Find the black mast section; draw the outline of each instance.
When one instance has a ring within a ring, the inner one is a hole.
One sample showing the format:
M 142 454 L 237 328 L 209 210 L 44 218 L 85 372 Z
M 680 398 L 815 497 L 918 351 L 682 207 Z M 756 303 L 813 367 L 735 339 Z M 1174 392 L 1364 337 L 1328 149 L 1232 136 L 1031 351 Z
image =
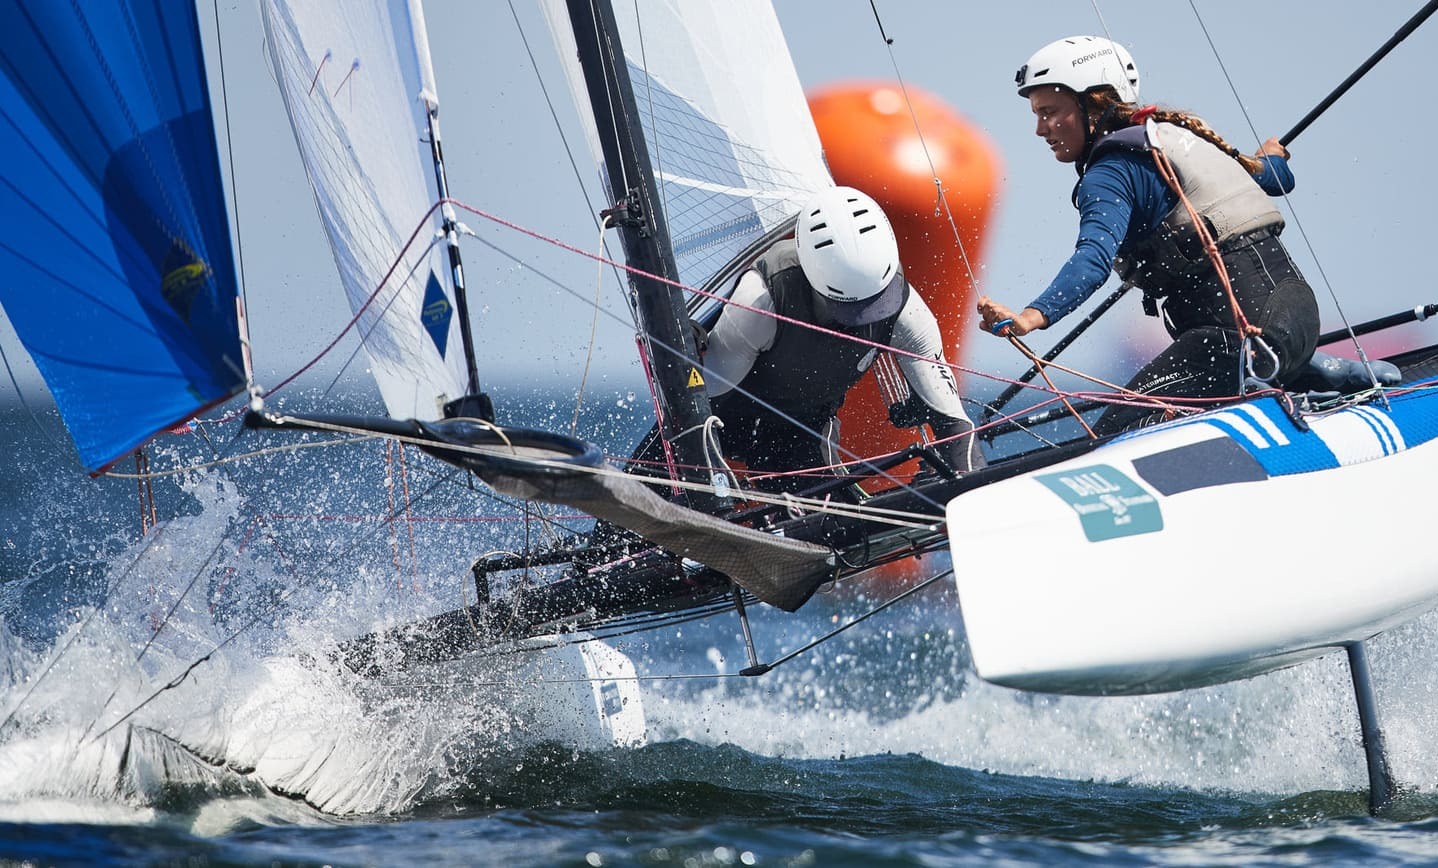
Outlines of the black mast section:
M 567 4 L 607 170 L 610 194 L 618 200 L 607 212 L 619 227 L 627 264 L 645 274 L 629 273 L 636 324 L 649 348 L 654 381 L 664 415 L 662 433 L 673 447 L 681 479 L 710 484 L 702 427 L 711 410 L 697 362 L 699 357 L 681 289 L 647 275 L 677 280 L 678 273 L 667 228 L 661 210 L 639 114 L 611 6 L 607 0 L 568 0 Z M 714 495 L 690 490 L 687 503 L 694 508 L 713 512 L 721 503 Z
M 466 394 L 447 402 L 443 409 L 446 417 L 465 416 L 494 421 L 494 413 L 491 398 L 480 391 L 479 381 L 463 269 L 458 242 L 458 227 L 453 208 L 448 201 L 449 196 L 439 129 L 437 105 L 427 105 L 426 110 L 433 165 L 439 197 L 443 203 L 441 212 L 459 324 L 467 371 Z

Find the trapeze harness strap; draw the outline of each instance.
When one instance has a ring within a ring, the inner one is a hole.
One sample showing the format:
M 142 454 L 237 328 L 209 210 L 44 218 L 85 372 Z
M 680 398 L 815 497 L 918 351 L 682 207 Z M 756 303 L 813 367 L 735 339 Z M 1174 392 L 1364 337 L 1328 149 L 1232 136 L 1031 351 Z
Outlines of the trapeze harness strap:
M 821 421 L 831 418 L 840 408 L 849 389 L 861 378 L 877 353 L 872 346 L 780 320 L 772 346 L 759 355 L 753 367 L 734 392 L 755 396 L 797 417 Z M 784 241 L 767 251 L 754 263 L 769 288 L 776 314 L 799 322 L 814 323 L 824 328 L 885 346 L 890 344 L 898 314 L 866 326 L 850 327 L 816 321 L 813 290 L 799 265 L 797 246 L 791 241 Z M 908 301 L 909 285 L 904 284 L 904 302 Z
M 1145 313 L 1158 315 L 1157 302 L 1174 287 L 1192 283 L 1210 268 L 1217 273 L 1233 311 L 1235 328 L 1246 342 L 1254 341 L 1271 370 L 1266 377 L 1254 373 L 1251 354 L 1245 354 L 1249 377 L 1266 382 L 1276 375 L 1279 366 L 1277 354 L 1259 336 L 1261 331 L 1249 324 L 1233 293 L 1222 257 L 1224 253 L 1279 234 L 1284 226 L 1283 216 L 1243 166 L 1216 146 L 1182 126 L 1149 120 L 1102 137 L 1090 151 L 1090 163 L 1102 153 L 1119 148 L 1150 153 L 1160 174 L 1179 199 L 1156 228 L 1115 259 L 1114 268 L 1122 279 L 1143 288 Z

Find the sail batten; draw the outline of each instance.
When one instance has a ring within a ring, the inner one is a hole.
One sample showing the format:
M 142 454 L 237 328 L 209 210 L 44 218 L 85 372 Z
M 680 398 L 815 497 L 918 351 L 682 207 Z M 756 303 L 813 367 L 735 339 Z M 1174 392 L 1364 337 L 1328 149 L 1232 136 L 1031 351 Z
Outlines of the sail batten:
M 357 331 L 388 410 L 396 418 L 437 419 L 445 403 L 465 395 L 467 377 L 452 275 L 438 242 L 441 230 L 422 140 L 428 106 L 437 102 L 420 18 L 411 16 L 418 4 L 401 0 L 305 3 L 265 0 L 262 6 L 267 42 L 281 93 L 350 307 L 357 315 Z
M 832 184 L 807 104 L 770 0 L 744 0 L 719 6 L 663 0 L 616 4 L 614 10 L 652 169 L 659 182 L 661 202 L 682 283 L 699 287 L 748 244 L 793 216 L 812 193 Z M 546 16 L 576 102 L 583 110 L 589 103 L 562 0 L 545 0 Z M 592 152 L 606 175 L 591 112 L 581 110 Z
M 83 463 L 96 473 L 166 429 L 241 391 L 244 385 L 236 310 L 238 289 L 198 21 L 191 4 L 111 0 L 82 4 L 16 2 L 0 8 L 0 114 L 21 146 L 8 149 L 4 183 L 0 185 L 0 303 L 49 388 Z

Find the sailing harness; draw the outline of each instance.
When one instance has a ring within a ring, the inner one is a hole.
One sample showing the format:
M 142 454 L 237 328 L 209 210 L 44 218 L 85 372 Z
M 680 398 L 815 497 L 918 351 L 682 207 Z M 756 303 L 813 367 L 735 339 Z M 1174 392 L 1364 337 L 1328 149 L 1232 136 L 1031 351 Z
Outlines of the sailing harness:
M 1143 124 L 1145 143 L 1160 176 L 1175 194 L 1188 215 L 1192 226 L 1219 280 L 1233 315 L 1235 328 L 1243 340 L 1240 352 L 1243 368 L 1241 393 L 1272 387 L 1280 369 L 1280 362 L 1277 353 L 1262 336 L 1262 328 L 1249 322 L 1240 305 L 1231 284 L 1220 246 L 1214 237 L 1211 225 L 1196 209 L 1181 184 L 1178 174 L 1160 142 L 1157 125 L 1152 116 L 1157 110 L 1156 105 L 1148 105 L 1135 112 L 1131 118 L 1134 124 Z M 1233 240 L 1246 244 L 1278 234 L 1272 227 L 1264 227 L 1239 236 Z M 1269 373 L 1261 375 L 1255 370 L 1255 359 L 1261 352 L 1269 367 Z M 1154 309 L 1154 295 L 1145 288 L 1144 295 L 1145 313 Z

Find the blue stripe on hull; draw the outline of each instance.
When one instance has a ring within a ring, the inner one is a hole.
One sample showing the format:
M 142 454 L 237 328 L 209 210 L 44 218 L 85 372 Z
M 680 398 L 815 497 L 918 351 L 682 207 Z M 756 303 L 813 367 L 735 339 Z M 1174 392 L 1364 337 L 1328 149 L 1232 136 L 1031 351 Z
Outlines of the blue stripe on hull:
M 1307 417 L 1307 428 L 1298 427 L 1278 399 L 1266 398 L 1245 404 L 1216 410 L 1176 425 L 1206 425 L 1222 432 L 1256 459 L 1271 477 L 1331 469 L 1389 455 L 1438 438 L 1438 381 L 1389 397 L 1389 407 L 1374 403 L 1343 409 L 1330 414 Z

